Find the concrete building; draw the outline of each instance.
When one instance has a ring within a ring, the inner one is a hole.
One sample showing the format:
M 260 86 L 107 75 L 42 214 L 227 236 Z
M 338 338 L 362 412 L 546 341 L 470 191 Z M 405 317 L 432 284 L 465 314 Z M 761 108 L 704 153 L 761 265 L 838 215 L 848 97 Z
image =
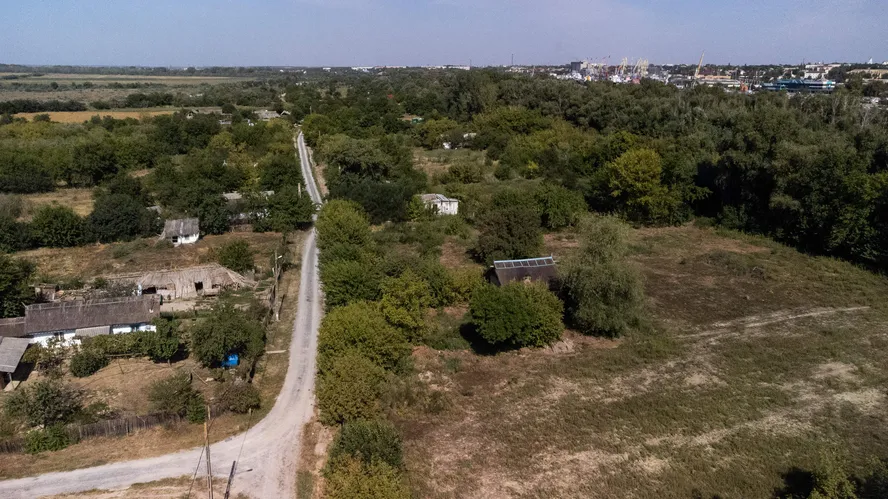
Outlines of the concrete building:
M 182 219 L 166 220 L 161 238 L 165 239 L 171 242 L 175 247 L 183 244 L 194 244 L 199 240 L 200 232 L 199 219 L 195 218 Z
M 426 207 L 433 208 L 438 215 L 458 215 L 459 201 L 440 194 L 424 194 L 420 196 Z

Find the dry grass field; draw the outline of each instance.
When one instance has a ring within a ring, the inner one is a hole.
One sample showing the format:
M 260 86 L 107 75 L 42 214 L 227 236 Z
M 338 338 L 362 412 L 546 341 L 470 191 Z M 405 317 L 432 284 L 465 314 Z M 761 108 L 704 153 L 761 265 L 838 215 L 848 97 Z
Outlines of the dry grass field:
M 64 112 L 34 113 L 19 113 L 14 116 L 26 119 L 30 121 L 38 114 L 49 114 L 51 121 L 62 123 L 82 123 L 90 119 L 95 116 L 103 117 L 110 116 L 116 119 L 134 118 L 136 119 L 174 113 L 179 108 L 167 108 L 163 109 L 145 109 L 86 111 Z
M 52 192 L 24 195 L 22 197 L 25 203 L 25 209 L 24 218 L 29 219 L 39 206 L 50 205 L 56 204 L 69 207 L 75 211 L 79 216 L 87 216 L 92 212 L 94 204 L 93 188 L 67 188 L 65 189 L 58 189 Z
M 189 490 L 192 497 L 199 498 L 207 495 L 206 484 L 202 477 L 198 477 L 192 485 L 192 477 L 188 476 L 183 477 L 140 484 L 136 484 L 126 489 L 109 491 L 95 490 L 72 494 L 66 494 L 54 496 L 46 496 L 42 499 L 179 499 L 188 496 Z M 214 496 L 223 497 L 226 481 L 221 479 L 213 481 Z M 246 499 L 246 496 L 240 494 L 231 497 L 235 499 Z
M 117 75 L 105 74 L 80 74 L 48 73 L 38 76 L 29 76 L 15 81 L 23 83 L 47 83 L 55 82 L 60 85 L 73 83 L 82 84 L 88 82 L 96 84 L 125 83 L 151 83 L 178 86 L 229 83 L 252 80 L 254 78 L 246 77 L 208 76 L 182 76 L 178 75 L 170 76 Z M 0 73 L 0 78 L 14 74 L 12 73 Z
M 39 275 L 61 278 L 79 278 L 90 280 L 97 276 L 119 273 L 189 267 L 213 261 L 213 252 L 228 242 L 240 239 L 246 239 L 255 253 L 255 261 L 260 273 L 269 269 L 271 256 L 281 240 L 281 233 L 261 233 L 243 232 L 204 237 L 195 244 L 177 247 L 172 247 L 161 244 L 155 239 L 140 239 L 131 242 L 93 245 L 70 248 L 43 248 L 16 253 L 17 257 L 25 258 L 36 263 Z
M 568 332 L 562 342 L 550 348 L 484 356 L 465 350 L 441 351 L 418 349 L 413 357 L 421 383 L 446 393 L 451 405 L 439 414 L 400 414 L 397 418 L 404 435 L 410 479 L 417 496 L 428 498 L 650 498 L 761 498 L 779 496 L 792 469 L 811 470 L 827 448 L 846 455 L 858 471 L 870 457 L 888 457 L 886 380 L 888 373 L 883 353 L 888 346 L 888 281 L 844 262 L 807 256 L 763 239 L 688 226 L 635 231 L 632 258 L 643 274 L 652 322 L 649 332 L 638 332 L 620 340 L 595 339 Z M 559 257 L 574 246 L 569 237 L 547 238 L 549 249 Z

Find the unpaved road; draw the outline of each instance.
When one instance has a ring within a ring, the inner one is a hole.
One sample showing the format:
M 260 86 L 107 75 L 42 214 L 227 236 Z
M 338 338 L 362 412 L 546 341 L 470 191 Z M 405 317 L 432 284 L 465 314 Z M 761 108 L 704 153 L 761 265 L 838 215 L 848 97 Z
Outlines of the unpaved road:
M 234 460 L 241 454 L 232 490 L 236 493 L 243 493 L 258 499 L 292 498 L 295 494 L 296 467 L 302 429 L 312 416 L 314 404 L 314 381 L 316 366 L 317 332 L 322 314 L 322 300 L 318 279 L 316 236 L 313 229 L 304 243 L 297 314 L 293 329 L 288 370 L 282 390 L 268 415 L 247 432 L 210 446 L 214 474 L 225 480 Z M 50 473 L 39 476 L 0 482 L 0 499 L 29 499 L 42 496 L 96 489 L 120 489 L 133 484 L 193 474 L 202 450 L 196 448 L 153 458 L 121 462 L 67 472 Z M 296 144 L 302 160 L 303 173 L 310 194 L 316 203 L 321 203 L 313 178 L 301 134 Z M 201 460 L 200 474 L 205 475 L 205 461 Z

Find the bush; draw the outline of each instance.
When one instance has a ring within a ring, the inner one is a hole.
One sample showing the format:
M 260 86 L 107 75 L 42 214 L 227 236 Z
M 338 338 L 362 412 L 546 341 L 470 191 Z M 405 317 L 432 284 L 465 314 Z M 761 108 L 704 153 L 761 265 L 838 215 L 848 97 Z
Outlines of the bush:
M 71 360 L 70 367 L 71 373 L 77 377 L 87 377 L 97 372 L 104 367 L 108 365 L 109 361 L 108 357 L 99 351 L 91 349 L 84 349 L 74 355 Z
M 562 294 L 565 300 L 567 320 L 583 334 L 597 334 L 614 337 L 622 335 L 630 328 L 642 322 L 644 297 L 641 276 L 626 260 L 628 228 L 620 220 L 610 217 L 588 216 L 579 223 L 580 249 L 574 256 L 563 263 L 559 269 Z
M 216 402 L 221 406 L 233 412 L 243 414 L 248 412 L 252 409 L 257 409 L 260 407 L 261 399 L 259 392 L 252 384 L 242 381 L 236 380 L 231 381 L 219 386 L 216 393 Z
M 318 347 L 318 367 L 321 374 L 327 373 L 341 356 L 350 352 L 361 356 L 384 369 L 394 369 L 402 359 L 410 354 L 411 349 L 402 333 L 387 323 L 386 319 L 375 304 L 361 302 L 332 310 L 324 318 L 319 330 Z
M 525 203 L 496 207 L 483 215 L 479 221 L 479 227 L 480 231 L 475 251 L 478 257 L 486 263 L 491 263 L 495 260 L 527 258 L 539 256 L 542 246 L 542 233 L 540 229 L 540 216 L 537 212 L 535 207 Z
M 33 430 L 28 433 L 25 438 L 25 452 L 32 454 L 36 454 L 47 451 L 57 451 L 66 448 L 72 443 L 64 425 L 60 424 L 54 424 L 43 429 Z
M 232 270 L 242 273 L 254 270 L 254 262 L 253 253 L 248 242 L 242 239 L 238 239 L 227 243 L 220 247 L 217 254 L 217 260 L 219 264 Z
M 71 247 L 82 243 L 84 239 L 85 227 L 84 220 L 80 217 L 69 207 L 53 205 L 46 205 L 37 210 L 31 223 L 31 228 L 36 239 L 41 245 L 51 247 Z
M 405 483 L 400 472 L 386 463 L 379 461 L 371 464 L 367 464 L 354 458 L 344 457 L 330 463 L 329 470 L 325 473 L 326 483 L 326 498 L 334 499 L 407 499 L 411 497 L 409 489 Z
M 368 217 L 357 203 L 340 200 L 330 200 L 320 212 L 316 224 L 318 235 L 318 245 L 322 253 L 329 248 L 339 245 L 343 245 L 351 247 L 365 248 L 370 246 L 372 238 Z
M 452 285 L 453 303 L 464 303 L 469 301 L 475 290 L 484 285 L 485 281 L 481 270 L 475 267 L 464 267 L 449 270 Z
M 587 211 L 587 206 L 582 194 L 578 192 L 569 190 L 558 185 L 546 183 L 541 186 L 534 194 L 541 217 L 542 224 L 549 229 L 557 229 L 575 225 L 579 220 L 581 215 Z
M 379 401 L 385 376 L 384 369 L 358 353 L 350 352 L 332 360 L 331 365 L 327 371 L 321 374 L 318 381 L 317 394 L 321 422 L 328 425 L 340 424 L 351 421 L 376 418 L 380 410 Z
M 408 269 L 398 277 L 386 279 L 383 283 L 383 292 L 381 302 L 381 308 L 386 320 L 393 325 L 402 329 L 411 340 L 420 336 L 425 325 L 424 318 L 425 311 L 433 302 L 432 291 L 428 283 L 417 275 L 412 270 Z
M 153 411 L 165 414 L 183 416 L 188 416 L 190 422 L 201 422 L 206 418 L 205 403 L 202 395 L 191 386 L 191 375 L 185 372 L 178 372 L 169 377 L 153 382 L 149 388 L 148 399 Z
M 381 420 L 362 420 L 344 424 L 337 435 L 331 447 L 329 455 L 330 461 L 336 461 L 340 458 L 346 456 L 360 460 L 367 464 L 381 461 L 396 469 L 400 469 L 403 465 L 402 443 L 401 438 L 397 430 L 391 423 Z
M 149 211 L 135 198 L 122 194 L 108 194 L 97 198 L 93 211 L 87 219 L 91 238 L 100 242 L 128 241 L 140 236 L 147 235 L 153 232 L 152 221 L 156 216 L 153 212 Z
M 31 386 L 19 389 L 7 396 L 4 405 L 4 409 L 7 416 L 24 420 L 30 426 L 50 426 L 54 424 L 64 424 L 70 422 L 82 408 L 82 396 L 81 392 L 55 379 L 38 380 Z
M 251 361 L 259 356 L 265 347 L 265 330 L 261 323 L 249 317 L 243 312 L 226 303 L 222 303 L 214 308 L 211 315 L 194 326 L 191 331 L 191 350 L 199 361 L 208 367 L 220 364 L 231 354 L 236 353 L 246 360 Z
M 470 304 L 472 320 L 481 338 L 493 347 L 511 347 L 542 346 L 558 340 L 563 330 L 562 317 L 563 303 L 542 284 L 529 285 L 521 283 L 514 283 L 503 287 L 488 285 L 481 287 L 474 293 Z

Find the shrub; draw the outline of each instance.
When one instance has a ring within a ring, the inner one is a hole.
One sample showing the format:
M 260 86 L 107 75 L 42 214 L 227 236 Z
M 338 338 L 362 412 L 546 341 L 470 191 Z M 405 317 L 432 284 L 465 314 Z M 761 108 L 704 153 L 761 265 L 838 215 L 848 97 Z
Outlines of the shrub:
M 484 285 L 485 283 L 482 271 L 478 268 L 474 267 L 463 267 L 449 270 L 452 284 L 453 302 L 458 303 L 468 302 L 476 289 Z
M 152 222 L 156 215 L 144 207 L 137 198 L 123 194 L 107 194 L 97 197 L 93 211 L 87 218 L 91 239 L 105 243 L 119 241 L 127 241 L 153 232 Z
M 217 390 L 216 401 L 218 404 L 233 412 L 243 414 L 260 407 L 261 399 L 259 392 L 252 384 L 242 381 L 237 380 L 231 381 L 219 386 Z
M 335 245 L 345 245 L 355 247 L 368 247 L 371 243 L 372 239 L 368 217 L 357 203 L 340 200 L 330 200 L 320 212 L 316 224 L 319 239 L 318 246 L 323 251 Z
M 36 267 L 30 260 L 12 258 L 0 253 L 0 318 L 18 317 L 24 315 L 26 305 L 33 303 L 35 299 L 34 288 L 31 287 L 31 280 L 35 273 Z
M 141 333 L 144 337 L 142 354 L 148 356 L 155 362 L 167 362 L 177 355 L 182 348 L 182 342 L 178 333 L 179 323 L 174 320 L 169 320 L 162 318 L 156 318 L 153 322 L 156 328 L 156 332 L 149 332 Z
M 422 330 L 425 326 L 424 317 L 425 310 L 432 304 L 432 294 L 428 283 L 409 269 L 398 277 L 386 279 L 383 283 L 383 292 L 381 302 L 381 309 L 387 321 L 405 331 L 409 338 L 413 339 L 421 335 Z
M 287 232 L 299 229 L 311 224 L 313 215 L 317 212 L 317 207 L 312 200 L 306 189 L 291 185 L 286 185 L 279 188 L 277 192 L 268 199 L 268 217 L 267 222 L 272 229 L 279 232 Z
M 42 429 L 32 430 L 26 435 L 25 442 L 25 451 L 30 454 L 36 454 L 46 451 L 57 451 L 66 448 L 72 443 L 64 425 L 60 424 L 55 424 Z
M 472 319 L 480 337 L 493 347 L 513 347 L 540 346 L 559 340 L 563 327 L 561 320 L 563 303 L 542 284 L 529 285 L 521 283 L 514 283 L 503 287 L 488 285 L 481 287 L 474 293 L 470 304 Z
M 254 262 L 253 253 L 248 242 L 242 239 L 238 239 L 227 243 L 220 247 L 217 253 L 217 260 L 219 264 L 232 270 L 242 273 L 254 270 Z
M 574 225 L 579 221 L 581 214 L 587 211 L 587 205 L 581 193 L 569 190 L 558 185 L 547 183 L 541 186 L 534 194 L 541 217 L 542 224 L 549 229 L 557 229 Z
M 368 465 L 357 459 L 345 457 L 332 462 L 328 470 L 325 474 L 326 482 L 326 497 L 330 499 L 407 499 L 411 497 L 409 489 L 405 483 L 400 472 L 386 463 L 379 461 Z
M 383 462 L 394 468 L 399 469 L 403 466 L 402 443 L 401 438 L 397 430 L 391 423 L 381 420 L 362 420 L 344 424 L 337 435 L 332 445 L 329 455 L 330 461 L 335 461 L 340 458 L 346 456 L 361 460 L 367 465 L 379 461 Z
M 69 423 L 82 408 L 82 396 L 81 392 L 55 379 L 40 380 L 28 387 L 22 388 L 8 395 L 3 406 L 8 417 L 23 419 L 31 427 Z
M 318 348 L 318 362 L 319 372 L 323 374 L 329 371 L 337 359 L 349 351 L 361 356 L 384 369 L 394 369 L 402 359 L 410 354 L 411 349 L 402 333 L 390 325 L 375 304 L 361 302 L 332 310 L 324 318 L 319 331 Z
M 77 377 L 87 377 L 97 372 L 104 367 L 108 365 L 109 358 L 101 352 L 91 349 L 84 349 L 74 355 L 71 360 L 70 367 L 71 373 Z
M 191 331 L 191 350 L 200 362 L 207 366 L 217 365 L 226 359 L 229 354 L 236 353 L 249 360 L 257 358 L 264 348 L 265 336 L 265 331 L 261 323 L 249 317 L 243 312 L 226 302 L 214 307 L 211 315 L 194 326 Z
M 379 400 L 385 375 L 384 369 L 358 353 L 350 352 L 333 360 L 329 369 L 319 377 L 317 391 L 318 404 L 321 422 L 328 425 L 338 424 L 363 419 L 372 419 L 379 414 Z
M 178 372 L 168 377 L 153 382 L 149 388 L 148 398 L 153 411 L 166 414 L 182 416 L 188 416 L 189 420 L 193 422 L 203 421 L 206 416 L 203 396 L 191 386 L 191 376 L 185 372 Z
M 448 171 L 450 177 L 453 181 L 466 184 L 481 182 L 483 179 L 483 168 L 481 164 L 468 160 L 461 160 L 450 167 Z
M 66 247 L 75 246 L 83 242 L 85 225 L 84 220 L 69 207 L 52 205 L 46 205 L 37 210 L 31 223 L 31 228 L 36 239 L 41 245 L 51 247 Z
M 542 233 L 540 229 L 540 217 L 535 208 L 524 203 L 497 207 L 483 215 L 479 221 L 479 227 L 480 231 L 475 249 L 476 254 L 483 262 L 490 263 L 495 260 L 525 258 L 538 256 L 542 246 Z
M 620 220 L 610 217 L 588 216 L 579 223 L 580 250 L 560 266 L 559 270 L 562 294 L 565 300 L 567 320 L 584 334 L 597 334 L 615 337 L 624 334 L 629 328 L 639 324 L 643 317 L 644 294 L 640 275 L 626 260 L 628 228 Z

